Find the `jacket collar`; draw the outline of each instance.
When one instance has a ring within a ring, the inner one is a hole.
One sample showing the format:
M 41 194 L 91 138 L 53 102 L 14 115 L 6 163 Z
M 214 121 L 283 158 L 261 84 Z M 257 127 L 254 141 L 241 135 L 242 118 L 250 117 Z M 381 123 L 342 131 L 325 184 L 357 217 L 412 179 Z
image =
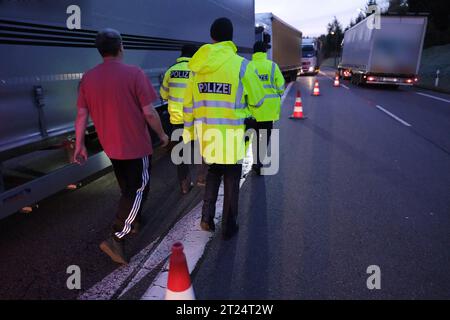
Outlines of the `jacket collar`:
M 252 60 L 267 60 L 267 53 L 261 52 L 256 52 L 258 53 L 254 53 L 252 57 Z
M 179 57 L 176 61 L 177 63 L 184 62 L 188 62 L 192 59 L 191 58 L 185 57 Z

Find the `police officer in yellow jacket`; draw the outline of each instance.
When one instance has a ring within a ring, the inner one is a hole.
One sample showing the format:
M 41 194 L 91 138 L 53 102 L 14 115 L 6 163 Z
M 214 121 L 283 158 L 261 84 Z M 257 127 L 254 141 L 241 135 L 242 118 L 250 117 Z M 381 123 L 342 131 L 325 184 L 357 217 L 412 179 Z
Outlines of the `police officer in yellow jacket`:
M 202 211 L 201 229 L 211 232 L 215 230 L 214 218 L 215 214 L 215 206 L 222 176 L 224 177 L 224 199 L 222 225 L 222 232 L 224 239 L 229 239 L 239 230 L 236 222 L 238 210 L 239 189 L 242 167 L 242 163 L 245 153 L 245 129 L 246 119 L 252 116 L 248 106 L 258 107 L 262 105 L 265 96 L 264 89 L 253 67 L 249 65 L 249 61 L 237 55 L 237 48 L 232 41 L 233 35 L 233 26 L 230 20 L 226 18 L 219 18 L 211 26 L 211 36 L 214 43 L 205 45 L 198 50 L 189 63 L 189 67 L 193 72 L 193 76 L 186 91 L 184 115 L 184 139 L 189 140 L 198 137 L 201 155 L 209 165 Z
M 274 121 L 279 120 L 281 108 L 281 97 L 285 89 L 285 80 L 277 64 L 267 58 L 267 46 L 263 41 L 259 41 L 254 44 L 254 52 L 251 64 L 257 71 L 257 73 L 264 87 L 265 93 L 265 100 L 262 106 L 258 108 L 250 107 L 251 111 L 257 122 L 256 130 L 257 136 L 257 154 L 253 157 L 257 159 L 252 169 L 259 175 L 261 174 L 262 162 L 262 155 L 266 155 L 268 143 L 269 143 Z
M 189 61 L 198 48 L 193 45 L 183 45 L 181 52 L 181 57 L 177 59 L 175 64 L 170 67 L 166 72 L 160 88 L 160 94 L 163 99 L 168 101 L 168 110 L 170 117 L 170 122 L 172 126 L 172 130 L 183 129 L 184 125 L 183 112 L 185 91 L 187 87 L 188 82 L 191 77 L 191 72 L 188 66 Z M 191 181 L 189 175 L 189 165 L 182 163 L 177 166 L 177 172 L 182 194 L 187 194 L 191 188 Z M 204 184 L 204 178 L 200 173 L 198 180 L 198 184 Z M 177 143 L 182 143 L 182 139 L 180 139 Z

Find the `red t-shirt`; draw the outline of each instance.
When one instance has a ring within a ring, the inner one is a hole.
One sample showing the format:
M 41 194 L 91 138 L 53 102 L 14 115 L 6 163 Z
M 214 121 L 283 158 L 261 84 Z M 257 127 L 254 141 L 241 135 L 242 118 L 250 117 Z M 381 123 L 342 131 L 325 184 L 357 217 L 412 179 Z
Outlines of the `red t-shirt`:
M 77 104 L 78 108 L 87 108 L 94 123 L 101 145 L 109 158 L 120 160 L 137 159 L 152 154 L 152 143 L 142 108 L 154 102 L 157 98 L 156 92 L 147 77 L 140 68 L 124 64 L 120 60 L 112 58 L 106 58 L 104 63 L 98 65 L 84 74 L 80 84 Z

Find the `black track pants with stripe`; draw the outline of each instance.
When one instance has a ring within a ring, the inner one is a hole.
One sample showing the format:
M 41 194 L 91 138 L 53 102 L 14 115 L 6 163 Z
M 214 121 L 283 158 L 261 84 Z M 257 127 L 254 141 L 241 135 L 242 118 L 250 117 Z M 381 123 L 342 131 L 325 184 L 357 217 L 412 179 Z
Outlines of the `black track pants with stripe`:
M 142 209 L 148 194 L 150 181 L 151 167 L 151 156 L 147 156 L 141 159 L 125 160 L 117 160 L 111 159 L 114 171 L 121 190 L 121 195 L 115 220 L 113 226 L 113 235 L 118 239 L 124 239 L 130 232 L 135 223 L 139 222 Z

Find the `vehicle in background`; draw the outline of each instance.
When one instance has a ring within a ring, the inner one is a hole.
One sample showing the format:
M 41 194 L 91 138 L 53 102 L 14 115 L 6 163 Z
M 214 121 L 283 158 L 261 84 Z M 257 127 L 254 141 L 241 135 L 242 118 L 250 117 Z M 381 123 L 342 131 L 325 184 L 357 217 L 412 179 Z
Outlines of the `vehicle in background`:
M 380 17 L 380 29 L 375 28 L 368 19 L 374 19 L 370 16 L 345 32 L 344 36 L 341 61 L 338 67 L 339 75 L 344 78 L 349 79 L 355 84 L 386 84 L 394 86 L 415 84 L 418 80 L 418 75 L 427 23 L 427 17 L 422 15 L 394 16 L 387 15 Z
M 106 27 L 115 28 L 122 33 L 125 50 L 125 63 L 140 66 L 148 76 L 155 88 L 159 91 L 161 77 L 169 66 L 179 57 L 181 47 L 185 44 L 200 45 L 210 41 L 209 34 L 210 23 L 216 18 L 226 16 L 232 20 L 235 28 L 235 40 L 240 54 L 250 58 L 254 41 L 254 0 L 230 1 L 211 0 L 188 2 L 181 0 L 172 0 L 169 6 L 165 0 L 144 1 L 132 0 L 124 2 L 68 0 L 56 1 L 45 0 L 41 1 L 0 1 L 0 50 L 1 54 L 0 67 L 1 72 L 0 83 L 0 219 L 31 205 L 91 175 L 109 167 L 110 163 L 98 143 L 94 127 L 90 125 L 86 142 L 90 156 L 86 164 L 82 166 L 70 164 L 74 143 L 74 122 L 76 114 L 77 89 L 83 73 L 102 61 L 94 45 L 97 31 Z M 70 5 L 77 5 L 81 10 L 81 30 L 68 30 L 66 23 L 70 15 L 66 13 Z M 167 132 L 169 123 L 166 106 L 161 101 L 156 104 Z
M 316 75 L 319 71 L 320 64 L 319 55 L 320 47 L 320 43 L 317 39 L 313 38 L 302 38 L 302 60 L 301 75 Z
M 267 53 L 268 59 L 272 60 L 278 64 L 282 73 L 287 81 L 295 81 L 301 69 L 302 54 L 301 49 L 302 37 L 302 33 L 279 18 L 271 13 L 257 13 L 255 17 L 255 37 L 256 41 L 262 41 L 266 43 L 269 49 Z

